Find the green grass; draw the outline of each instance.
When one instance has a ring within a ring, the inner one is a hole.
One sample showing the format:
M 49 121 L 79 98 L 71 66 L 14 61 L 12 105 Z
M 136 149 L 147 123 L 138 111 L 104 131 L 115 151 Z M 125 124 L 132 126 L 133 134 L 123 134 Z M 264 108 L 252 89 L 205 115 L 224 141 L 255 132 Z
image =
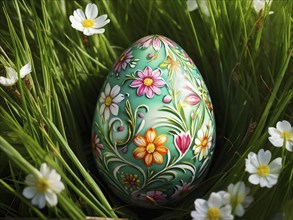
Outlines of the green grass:
M 268 9 L 262 14 L 256 14 L 249 0 L 209 0 L 209 8 L 211 16 L 207 17 L 198 10 L 188 13 L 185 0 L 95 0 L 101 14 L 107 13 L 111 21 L 107 26 L 105 34 L 92 36 L 85 43 L 82 34 L 70 26 L 69 17 L 77 7 L 84 9 L 89 1 L 51 0 L 29 0 L 9 1 L 2 0 L 0 12 L 0 74 L 5 75 L 4 66 L 11 66 L 17 70 L 30 61 L 33 69 L 28 78 L 31 85 L 31 91 L 24 80 L 19 80 L 13 88 L 0 87 L 0 216 L 51 218 L 67 217 L 73 219 L 80 219 L 86 216 L 104 216 L 143 219 L 190 219 L 190 211 L 194 209 L 194 200 L 199 197 L 207 199 L 211 192 L 225 190 L 229 184 L 242 180 L 251 188 L 255 201 L 247 210 L 243 219 L 269 219 L 279 212 L 283 212 L 289 220 L 293 214 L 292 208 L 293 200 L 293 153 L 272 147 L 269 142 L 267 129 L 281 120 L 286 120 L 293 124 L 293 100 L 292 29 L 292 0 L 274 0 L 271 9 L 275 13 L 268 16 Z M 208 177 L 195 192 L 191 194 L 175 208 L 165 208 L 157 210 L 136 209 L 121 202 L 107 191 L 97 174 L 91 154 L 91 128 L 93 115 L 100 87 L 118 56 L 135 41 L 148 34 L 162 34 L 173 40 L 186 50 L 200 70 L 207 85 L 213 102 L 217 125 L 217 139 L 215 156 Z M 60 194 L 58 206 L 41 212 L 21 195 L 24 185 L 24 178 L 44 161 L 57 170 L 66 186 L 66 190 Z M 255 152 L 262 148 L 271 150 L 274 158 L 281 155 L 286 162 L 276 186 L 271 189 L 254 186 L 248 183 L 248 175 L 244 171 L 245 159 L 250 151 Z

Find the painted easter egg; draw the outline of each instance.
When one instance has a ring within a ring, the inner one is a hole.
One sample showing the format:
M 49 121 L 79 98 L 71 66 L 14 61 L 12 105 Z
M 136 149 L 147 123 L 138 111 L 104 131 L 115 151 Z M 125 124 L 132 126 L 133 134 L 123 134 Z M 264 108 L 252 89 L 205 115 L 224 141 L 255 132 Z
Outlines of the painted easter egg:
M 215 121 L 212 104 L 208 90 L 199 71 L 191 59 L 183 49 L 170 39 L 159 35 L 151 35 L 140 39 L 122 53 L 105 80 L 100 92 L 93 121 L 92 136 L 92 143 L 95 160 L 99 171 L 106 184 L 111 188 L 116 195 L 128 203 L 144 207 L 167 206 L 181 199 L 198 185 L 206 174 L 213 154 L 215 143 Z

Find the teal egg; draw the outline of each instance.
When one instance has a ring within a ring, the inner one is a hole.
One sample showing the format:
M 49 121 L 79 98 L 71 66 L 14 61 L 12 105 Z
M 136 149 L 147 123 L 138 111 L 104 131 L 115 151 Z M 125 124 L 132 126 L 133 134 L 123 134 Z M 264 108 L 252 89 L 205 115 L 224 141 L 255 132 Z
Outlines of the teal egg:
M 214 114 L 209 92 L 199 71 L 185 51 L 173 41 L 163 36 L 157 35 L 150 35 L 140 39 L 123 52 L 108 75 L 101 89 L 98 99 L 92 127 L 92 142 L 94 157 L 99 171 L 104 181 L 117 196 L 128 203 L 144 207 L 168 206 L 178 201 L 197 187 L 206 174 L 214 152 L 216 131 Z

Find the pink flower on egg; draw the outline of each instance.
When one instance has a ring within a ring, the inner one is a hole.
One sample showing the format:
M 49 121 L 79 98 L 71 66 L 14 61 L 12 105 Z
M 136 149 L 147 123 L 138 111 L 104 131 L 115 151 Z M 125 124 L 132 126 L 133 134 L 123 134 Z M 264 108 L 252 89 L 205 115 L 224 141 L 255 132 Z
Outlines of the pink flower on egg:
M 186 103 L 192 106 L 193 106 L 197 105 L 200 101 L 200 100 L 199 96 L 195 93 L 190 93 L 192 94 L 187 95 L 184 100 Z
M 161 43 L 160 39 L 155 36 L 147 36 L 145 37 L 144 37 L 137 41 L 137 42 L 142 48 L 146 48 L 152 45 L 155 50 L 158 51 L 161 47 Z
M 192 82 L 187 81 L 185 86 L 184 87 L 188 92 L 189 94 L 185 96 L 184 101 L 187 104 L 193 106 L 197 105 L 200 101 L 201 99 L 199 95 L 198 96 L 199 91 L 190 83 Z
M 132 51 L 129 49 L 125 51 L 119 58 L 114 65 L 114 71 L 116 75 L 120 75 L 119 74 L 121 70 L 125 70 L 127 66 L 128 65 L 130 64 L 133 58 Z
M 191 137 L 189 132 L 183 133 L 185 132 L 181 132 L 178 136 L 177 134 L 174 139 L 175 143 L 176 146 L 180 153 L 183 154 L 187 151 L 190 146 L 191 141 Z
M 94 152 L 96 157 L 99 158 L 101 155 L 101 149 L 105 149 L 104 148 L 103 144 L 100 143 L 100 138 L 98 138 L 97 134 L 93 133 L 92 136 L 92 148 Z
M 174 200 L 175 199 L 181 198 L 187 194 L 187 192 L 188 192 L 194 187 L 190 184 L 192 183 L 186 183 L 182 181 L 181 180 L 182 184 L 183 185 L 176 185 L 175 187 L 175 191 L 173 195 L 171 196 Z
M 143 48 L 147 48 L 151 46 L 157 51 L 161 48 L 161 44 L 162 42 L 169 46 L 176 47 L 172 41 L 167 38 L 163 36 L 157 35 L 150 35 L 152 36 L 147 36 L 140 39 L 136 42 L 139 46 Z
M 141 200 L 145 202 L 157 204 L 158 202 L 159 204 L 165 202 L 166 200 L 167 195 L 166 194 L 162 192 L 157 190 L 152 190 L 154 191 L 149 191 L 145 194 L 142 194 L 139 196 L 140 200 Z
M 142 73 L 141 69 L 136 72 L 139 78 L 137 78 L 131 82 L 129 86 L 134 88 L 138 88 L 137 91 L 137 96 L 141 96 L 145 94 L 147 98 L 153 98 L 154 94 L 159 95 L 161 94 L 160 88 L 164 86 L 165 82 L 163 78 L 161 77 L 162 73 L 160 69 L 158 69 L 152 70 L 148 65 Z

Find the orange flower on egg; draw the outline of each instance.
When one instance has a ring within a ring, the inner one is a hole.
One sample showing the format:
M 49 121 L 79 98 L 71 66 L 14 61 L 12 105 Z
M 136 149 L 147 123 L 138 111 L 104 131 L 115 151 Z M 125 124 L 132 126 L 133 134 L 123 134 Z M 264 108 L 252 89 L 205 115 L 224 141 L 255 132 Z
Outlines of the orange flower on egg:
M 163 160 L 163 155 L 168 153 L 168 148 L 164 145 L 167 141 L 167 136 L 163 134 L 164 135 L 161 135 L 157 136 L 157 132 L 152 128 L 150 128 L 145 132 L 145 136 L 139 135 L 136 136 L 133 141 L 138 146 L 134 149 L 133 154 L 134 158 L 139 159 L 143 159 L 144 162 L 146 166 L 151 166 L 154 162 L 158 164 L 162 164 L 164 159 Z

